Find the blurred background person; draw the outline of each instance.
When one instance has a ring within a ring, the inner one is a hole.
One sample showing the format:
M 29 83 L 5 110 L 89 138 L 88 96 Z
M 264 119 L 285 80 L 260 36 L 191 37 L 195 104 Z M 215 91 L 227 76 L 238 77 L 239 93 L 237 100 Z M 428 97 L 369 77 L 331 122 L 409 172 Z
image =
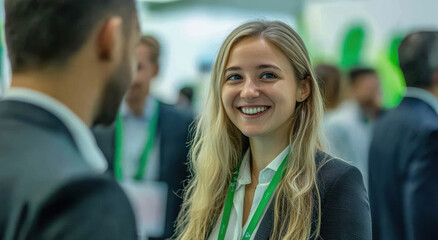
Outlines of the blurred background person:
M 178 95 L 178 99 L 176 105 L 174 105 L 178 108 L 188 112 L 193 113 L 193 103 L 194 89 L 191 87 L 186 86 L 186 87 L 181 88 Z
M 381 93 L 379 79 L 375 70 L 368 68 L 352 68 L 349 73 L 349 90 L 350 98 L 342 103 L 338 108 L 326 116 L 324 125 L 330 150 L 332 154 L 350 162 L 362 172 L 366 186 L 368 179 L 368 154 L 372 131 L 372 125 L 381 110 Z
M 408 87 L 404 98 L 399 106 L 382 117 L 375 125 L 369 156 L 370 188 L 370 195 L 373 223 L 373 240 L 390 240 L 394 239 L 407 240 L 428 240 L 437 239 L 438 233 L 438 31 L 411 33 L 403 40 L 399 48 L 399 61 Z
M 133 79 L 135 62 L 134 52 L 140 36 L 135 4 L 133 0 L 112 0 L 104 2 L 96 0 L 79 1 L 75 0 L 57 1 L 7 0 L 5 4 L 6 20 L 5 34 L 12 68 L 12 85 L 0 102 L 0 238 L 5 240 L 20 239 L 44 239 L 48 240 L 67 239 L 137 239 L 134 214 L 127 198 L 117 182 L 103 174 L 108 167 L 102 152 L 98 148 L 89 127 L 94 122 L 105 124 L 114 121 L 122 98 Z
M 315 72 L 317 76 L 320 89 L 324 100 L 326 113 L 330 112 L 337 108 L 342 99 L 343 93 L 342 95 L 341 72 L 336 66 L 328 64 L 320 64 L 315 67 Z
M 140 225 L 145 221 L 153 224 L 148 226 L 139 226 L 141 235 L 146 234 L 150 239 L 171 237 L 174 229 L 174 222 L 178 214 L 182 200 L 178 194 L 181 192 L 183 182 L 187 177 L 188 134 L 189 126 L 193 119 L 190 113 L 179 110 L 172 106 L 163 103 L 150 95 L 150 85 L 159 72 L 160 43 L 153 37 L 148 35 L 142 37 L 136 51 L 136 56 L 138 64 L 137 75 L 126 96 L 115 124 L 109 127 L 98 126 L 94 130 L 97 142 L 108 160 L 109 167 L 115 178 L 131 189 L 139 205 L 135 209 L 138 216 Z M 142 206 L 142 201 L 146 204 L 154 200 L 159 206 Z M 160 201 L 164 193 L 165 197 L 164 201 Z

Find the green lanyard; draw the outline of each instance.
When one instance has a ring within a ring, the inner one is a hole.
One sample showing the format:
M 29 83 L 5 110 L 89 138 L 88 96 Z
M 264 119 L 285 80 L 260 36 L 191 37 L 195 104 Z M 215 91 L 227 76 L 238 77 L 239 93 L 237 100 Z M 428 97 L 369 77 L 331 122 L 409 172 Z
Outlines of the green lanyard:
M 249 240 L 251 237 L 260 219 L 263 212 L 275 190 L 279 182 L 283 176 L 284 167 L 289 154 L 283 159 L 281 164 L 275 174 L 268 187 L 264 193 L 260 202 L 242 238 L 242 240 Z M 234 196 L 237 185 L 237 181 L 241 162 L 240 162 L 235 172 L 233 173 L 224 208 L 224 211 L 219 231 L 218 240 L 224 240 L 226 233 L 230 217 L 233 201 Z
M 148 159 L 149 154 L 154 145 L 155 139 L 159 113 L 160 103 L 157 102 L 155 111 L 149 123 L 147 130 L 147 134 L 146 143 L 142 153 L 140 157 L 139 166 L 136 175 L 133 177 L 137 180 L 142 180 L 144 175 Z M 123 154 L 123 120 L 121 115 L 119 114 L 116 119 L 115 134 L 116 142 L 115 155 L 114 168 L 115 172 L 115 176 L 117 180 L 122 180 L 123 178 L 122 160 Z

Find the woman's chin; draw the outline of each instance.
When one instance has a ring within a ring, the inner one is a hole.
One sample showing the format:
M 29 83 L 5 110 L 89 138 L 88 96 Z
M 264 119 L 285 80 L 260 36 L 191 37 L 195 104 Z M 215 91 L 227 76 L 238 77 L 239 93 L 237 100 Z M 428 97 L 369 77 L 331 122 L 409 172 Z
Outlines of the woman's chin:
M 263 131 L 260 131 L 260 129 L 247 129 L 245 130 L 241 131 L 243 135 L 249 138 L 261 136 L 263 135 Z

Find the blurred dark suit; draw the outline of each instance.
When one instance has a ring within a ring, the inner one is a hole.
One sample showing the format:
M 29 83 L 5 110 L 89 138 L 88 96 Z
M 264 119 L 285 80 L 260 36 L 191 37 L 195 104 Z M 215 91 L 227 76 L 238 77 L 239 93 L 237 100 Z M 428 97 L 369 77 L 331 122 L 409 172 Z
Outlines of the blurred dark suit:
M 181 111 L 170 105 L 161 103 L 158 117 L 157 134 L 160 140 L 159 145 L 159 155 L 160 169 L 158 181 L 168 183 L 168 196 L 166 210 L 166 216 L 165 231 L 162 238 L 170 238 L 174 232 L 174 223 L 180 210 L 182 199 L 183 181 L 187 179 L 188 175 L 187 165 L 188 157 L 189 126 L 193 120 L 191 113 L 186 113 Z M 108 161 L 109 169 L 114 176 L 114 162 L 115 140 L 115 125 L 109 127 L 97 127 L 93 129 L 98 144 Z
M 397 108 L 389 112 L 376 123 L 369 158 L 369 174 L 370 178 L 369 187 L 373 224 L 373 240 L 401 240 L 405 239 L 414 240 L 438 239 L 438 115 L 429 104 L 417 98 L 405 97 Z
M 117 183 L 110 178 L 96 173 L 79 152 L 71 134 L 63 123 L 51 113 L 34 105 L 17 101 L 3 100 L 0 105 L 0 238 L 5 240 L 20 239 L 39 239 L 43 240 L 56 239 L 94 239 L 100 239 L 104 240 L 113 239 L 136 239 L 135 219 L 128 200 Z

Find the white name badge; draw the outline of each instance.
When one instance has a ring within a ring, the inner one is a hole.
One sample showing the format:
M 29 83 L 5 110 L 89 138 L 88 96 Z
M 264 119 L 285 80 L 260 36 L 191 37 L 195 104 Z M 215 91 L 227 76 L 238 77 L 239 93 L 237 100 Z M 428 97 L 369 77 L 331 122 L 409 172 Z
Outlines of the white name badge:
M 140 182 L 132 180 L 124 180 L 121 184 L 131 202 L 134 211 L 136 216 L 137 228 L 140 239 L 147 239 L 147 237 L 159 237 L 164 233 L 168 186 L 163 182 Z

